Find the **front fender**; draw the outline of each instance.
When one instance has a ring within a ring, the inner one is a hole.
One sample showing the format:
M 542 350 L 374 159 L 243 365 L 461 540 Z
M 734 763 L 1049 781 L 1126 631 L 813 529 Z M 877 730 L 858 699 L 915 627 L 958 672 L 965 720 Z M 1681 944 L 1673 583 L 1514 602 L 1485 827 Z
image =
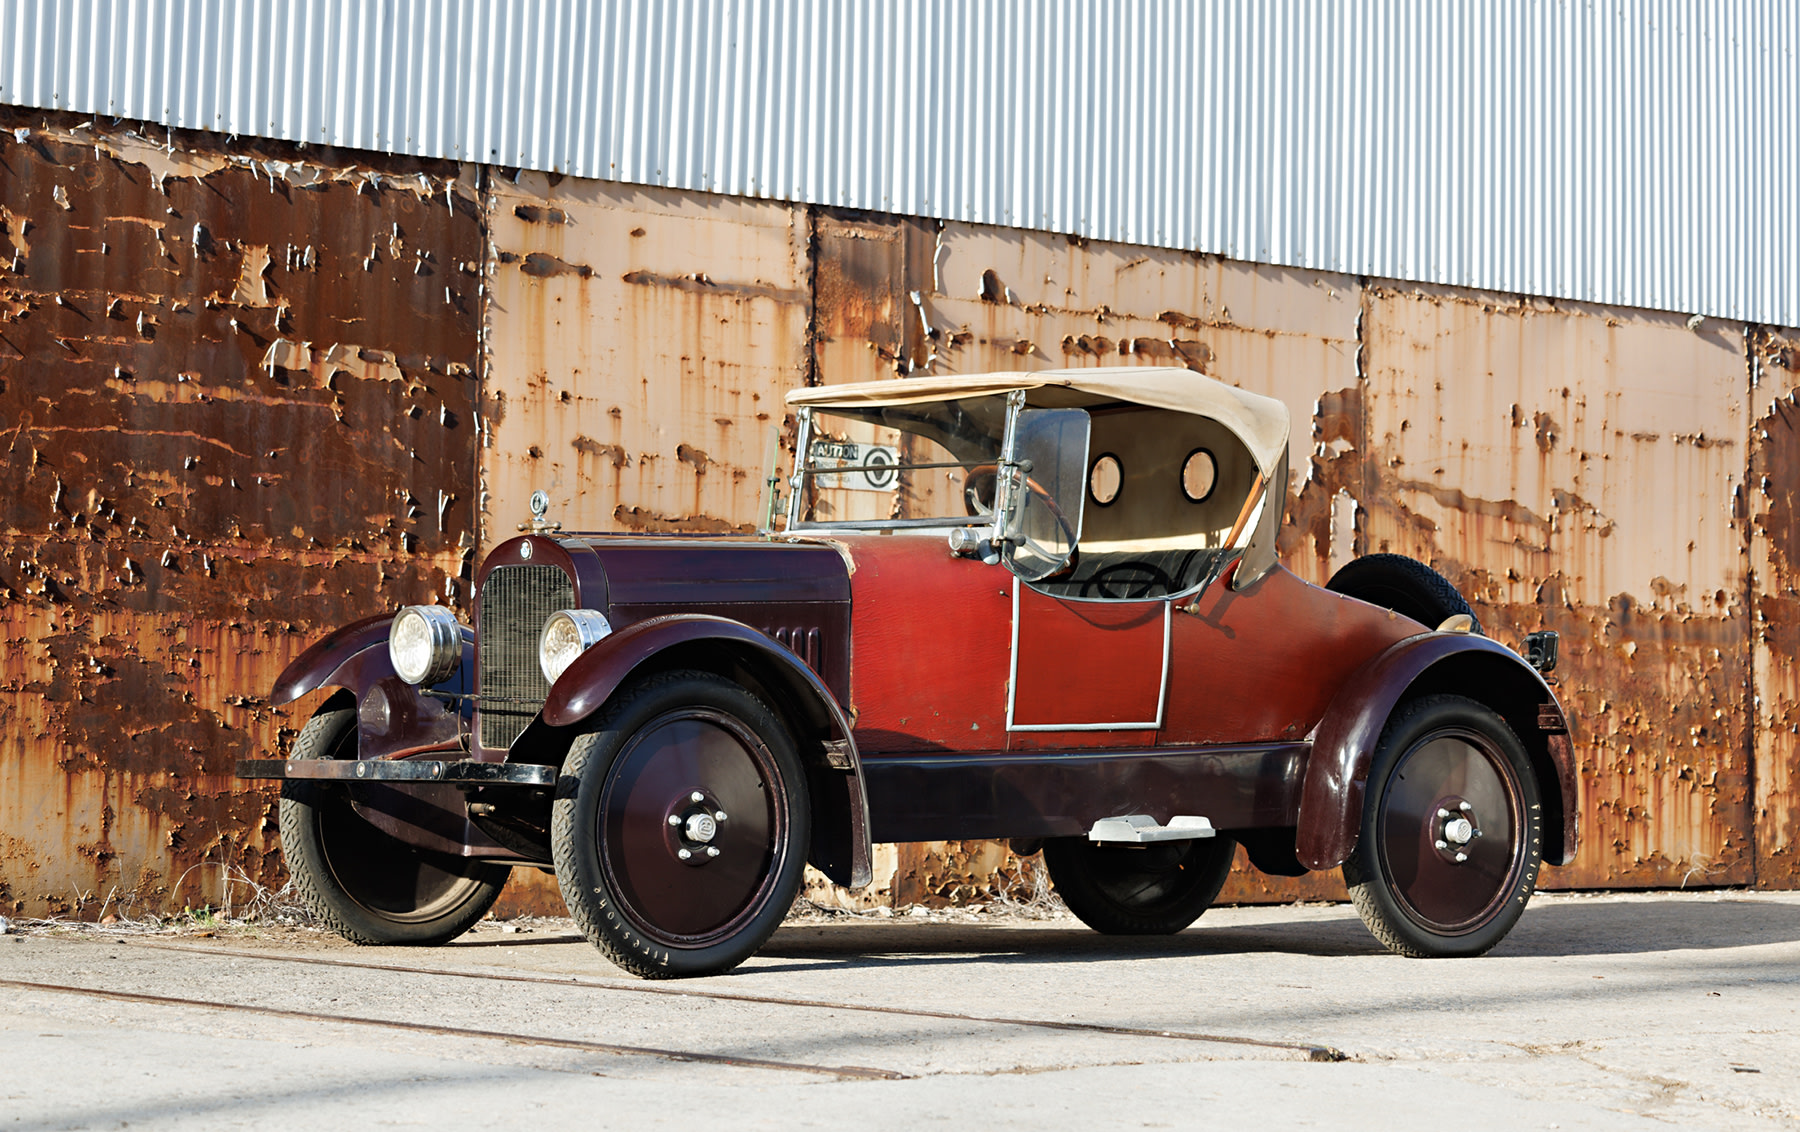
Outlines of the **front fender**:
M 394 673 L 387 646 L 392 614 L 361 620 L 341 628 L 309 647 L 279 674 L 271 695 L 271 704 L 287 704 L 318 688 L 335 687 L 350 690 L 358 705 L 358 752 L 360 758 L 389 758 L 456 745 L 470 709 L 468 700 L 475 663 L 473 629 L 460 624 L 462 660 L 450 678 L 433 689 L 465 698 L 447 700 L 423 694 Z
M 1380 736 L 1394 708 L 1408 695 L 1455 691 L 1485 704 L 1505 717 L 1530 754 L 1546 810 L 1546 828 L 1561 830 L 1561 837 L 1546 837 L 1546 861 L 1564 865 L 1574 858 L 1578 839 L 1578 805 L 1572 751 L 1561 706 L 1541 675 L 1508 648 L 1486 637 L 1459 633 L 1429 633 L 1397 642 L 1363 666 L 1341 686 L 1316 729 L 1303 787 L 1298 817 L 1297 856 L 1308 869 L 1323 870 L 1343 864 L 1357 844 L 1371 762 Z
M 271 691 L 270 702 L 274 705 L 287 704 L 320 687 L 343 686 L 338 673 L 351 658 L 371 647 L 386 644 L 393 619 L 392 613 L 363 619 L 341 627 L 307 648 L 279 674 Z
M 699 614 L 674 614 L 642 620 L 606 637 L 580 655 L 551 687 L 541 713 L 546 724 L 572 728 L 597 713 L 635 673 L 656 668 L 696 668 L 762 684 L 764 693 L 785 701 L 774 706 L 805 724 L 809 732 L 796 738 L 828 741 L 847 764 L 831 771 L 816 757 L 809 765 L 809 779 L 814 789 L 814 863 L 837 881 L 857 888 L 872 881 L 872 844 L 869 833 L 866 789 L 849 716 L 817 674 L 794 653 L 760 631 L 728 618 Z

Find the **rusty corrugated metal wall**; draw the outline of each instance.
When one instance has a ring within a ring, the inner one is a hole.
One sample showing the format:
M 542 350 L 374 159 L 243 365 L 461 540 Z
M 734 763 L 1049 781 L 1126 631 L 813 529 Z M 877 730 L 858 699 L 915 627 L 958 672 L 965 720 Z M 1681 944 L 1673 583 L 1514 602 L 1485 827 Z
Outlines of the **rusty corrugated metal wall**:
M 1490 633 L 1509 642 L 1536 628 L 1555 628 L 1562 636 L 1561 694 L 1578 731 L 1583 840 L 1576 864 L 1545 874 L 1552 886 L 1734 884 L 1753 881 L 1750 734 L 1746 705 L 1750 666 L 1743 507 L 1748 389 L 1742 326 L 1664 314 L 1380 282 L 1366 288 L 1360 544 L 1429 560 L 1468 596 Z
M 635 530 L 747 530 L 759 520 L 771 449 L 792 439 L 780 395 L 797 383 L 1089 364 L 1179 363 L 1284 399 L 1294 414 L 1285 562 L 1315 582 L 1359 552 L 1392 549 L 1430 560 L 1463 588 L 1502 640 L 1545 626 L 1564 633 L 1563 686 L 1576 721 L 1586 839 L 1577 865 L 1544 874 L 1560 886 L 1798 883 L 1795 759 L 1799 446 L 1792 444 L 1800 334 L 1630 310 L 1427 287 L 1053 235 L 498 170 L 186 135 L 170 144 L 9 110 L 0 135 L 0 432 L 7 436 L 4 586 L 7 652 L 0 702 L 0 908 L 93 913 L 114 888 L 140 910 L 218 898 L 224 868 L 273 881 L 272 790 L 232 783 L 230 762 L 287 740 L 314 704 L 273 711 L 261 701 L 280 665 L 332 625 L 439 593 L 460 602 L 474 554 L 513 533 L 529 491 L 542 486 L 569 527 Z M 980 899 L 1024 870 L 1000 845 L 950 842 L 882 848 L 870 903 Z M 1341 894 L 1335 875 L 1283 882 L 1240 870 L 1227 898 L 1280 899 Z M 503 907 L 556 911 L 555 886 L 529 872 Z
M 0 684 L 0 906 L 16 912 L 96 915 L 102 906 L 142 912 L 250 895 L 224 886 L 228 870 L 265 884 L 279 877 L 271 793 L 234 782 L 232 764 L 291 737 L 297 717 L 264 706 L 282 665 L 330 627 L 402 601 L 460 597 L 474 538 L 476 375 L 482 238 L 476 186 L 454 165 L 246 144 L 225 149 L 215 136 L 174 137 L 171 150 L 126 134 L 0 107 L 0 412 L 5 446 L 0 532 L 5 658 Z
M 1800 331 L 1757 328 L 1749 336 L 1747 351 L 1751 367 L 1750 448 L 1745 507 L 1750 527 L 1748 600 L 1753 639 L 1750 724 L 1755 734 L 1753 822 L 1756 851 L 1756 883 L 1771 888 L 1800 888 L 1800 428 Z

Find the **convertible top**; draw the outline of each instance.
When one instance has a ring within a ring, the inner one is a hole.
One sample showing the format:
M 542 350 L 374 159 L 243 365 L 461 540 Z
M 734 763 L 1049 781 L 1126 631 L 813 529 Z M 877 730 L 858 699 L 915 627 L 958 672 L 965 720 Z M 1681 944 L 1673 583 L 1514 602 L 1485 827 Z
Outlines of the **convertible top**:
M 1047 408 L 1091 408 L 1116 404 L 1135 404 L 1203 416 L 1226 426 L 1244 442 L 1264 475 L 1273 478 L 1288 443 L 1289 415 L 1281 401 L 1246 391 L 1180 367 L 1103 367 L 1095 368 L 937 376 L 795 389 L 786 395 L 787 405 L 820 408 L 866 409 L 1026 391 L 1028 405 Z

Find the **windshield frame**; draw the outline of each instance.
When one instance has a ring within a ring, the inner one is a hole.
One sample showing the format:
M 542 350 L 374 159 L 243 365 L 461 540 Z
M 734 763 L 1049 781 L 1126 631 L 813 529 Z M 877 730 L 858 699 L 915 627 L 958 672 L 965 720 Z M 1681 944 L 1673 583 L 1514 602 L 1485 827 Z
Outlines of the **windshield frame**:
M 1024 390 L 1004 392 L 1005 414 L 999 456 L 994 462 L 999 468 L 992 516 L 944 516 L 898 519 L 821 520 L 801 518 L 806 504 L 806 487 L 808 478 L 856 469 L 839 467 L 822 469 L 810 467 L 809 458 L 813 440 L 815 411 L 832 414 L 837 407 L 826 405 L 798 407 L 794 473 L 789 477 L 785 533 L 969 529 L 983 532 L 981 539 L 997 544 L 1005 530 L 1007 513 L 1014 499 L 1014 484 L 1022 474 L 1015 456 L 1018 419 L 1026 400 Z M 932 462 L 893 465 L 900 470 L 977 466 L 988 461 Z

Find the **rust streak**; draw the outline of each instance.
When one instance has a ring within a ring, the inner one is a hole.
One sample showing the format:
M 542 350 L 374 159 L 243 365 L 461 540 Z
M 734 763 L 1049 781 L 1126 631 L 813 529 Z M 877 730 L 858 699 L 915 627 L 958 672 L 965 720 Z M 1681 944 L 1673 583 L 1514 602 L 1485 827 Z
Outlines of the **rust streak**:
M 626 273 L 622 276 L 623 281 L 634 286 L 661 287 L 702 294 L 718 294 L 748 298 L 766 298 L 781 303 L 804 305 L 808 301 L 805 292 L 797 289 L 783 288 L 764 283 L 718 283 L 701 273 L 677 276 L 665 275 L 640 270 Z

